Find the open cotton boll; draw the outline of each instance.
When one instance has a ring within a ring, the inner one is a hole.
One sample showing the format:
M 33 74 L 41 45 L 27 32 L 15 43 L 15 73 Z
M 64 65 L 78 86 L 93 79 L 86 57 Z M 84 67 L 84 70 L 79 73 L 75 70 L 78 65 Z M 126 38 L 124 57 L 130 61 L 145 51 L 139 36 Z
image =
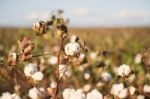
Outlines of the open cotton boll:
M 138 95 L 136 99 L 145 99 L 145 96 L 143 95 Z
M 80 45 L 77 43 L 69 43 L 65 45 L 65 51 L 66 55 L 71 56 L 75 56 L 80 54 Z
M 111 74 L 107 72 L 103 72 L 100 77 L 101 77 L 103 81 L 107 82 L 111 80 L 112 78 Z
M 64 90 L 62 94 L 64 99 L 70 99 L 71 95 L 75 93 L 75 90 L 71 88 L 68 88 L 64 89 Z
M 124 64 L 120 66 L 117 70 L 118 75 L 122 77 L 126 77 L 130 75 L 132 72 L 132 71 L 129 65 L 126 65 Z
M 145 93 L 150 93 L 150 85 L 146 85 L 148 84 L 144 85 L 143 90 Z
M 85 92 L 89 92 L 91 88 L 91 85 L 89 84 L 85 84 L 83 87 L 83 89 Z
M 120 92 L 124 89 L 124 84 L 122 83 L 118 84 L 114 84 L 111 89 L 111 94 L 116 95 L 114 96 L 118 96 Z
M 40 99 L 38 98 L 43 96 L 41 92 L 45 91 L 44 90 L 43 88 L 39 88 L 39 90 L 35 87 L 34 87 L 30 89 L 28 94 L 31 99 Z
M 84 73 L 84 76 L 85 80 L 91 79 L 89 78 L 91 77 L 90 73 Z
M 80 89 L 76 90 L 72 95 L 71 93 L 70 99 L 86 99 L 86 98 L 85 94 L 84 94 L 82 89 Z
M 70 42 L 74 43 L 78 41 L 76 40 L 80 40 L 78 39 L 80 38 L 75 35 L 72 35 L 70 38 Z
M 24 73 L 26 76 L 30 76 L 37 71 L 37 65 L 36 64 L 32 64 L 30 63 L 26 65 L 25 64 Z
M 134 62 L 137 64 L 141 63 L 142 59 L 142 55 L 141 54 L 137 54 L 135 57 Z
M 67 66 L 64 64 L 60 64 L 59 67 L 59 74 L 61 78 L 65 73 L 67 69 Z
M 56 88 L 57 84 L 57 83 L 53 81 L 50 85 L 51 88 Z
M 119 98 L 123 99 L 127 97 L 128 95 L 128 90 L 129 89 L 125 88 L 121 91 L 120 92 L 118 95 Z
M 128 88 L 129 90 L 130 95 L 134 95 L 136 91 L 135 87 L 131 86 Z
M 18 95 L 14 93 L 13 95 L 12 93 L 12 99 L 20 99 L 22 98 Z
M 103 95 L 96 89 L 93 90 L 87 94 L 87 98 L 85 99 L 103 99 Z
M 0 98 L 1 99 L 12 99 L 11 93 L 7 92 L 2 93 L 2 96 Z
M 95 58 L 96 60 L 97 54 L 96 52 L 95 52 L 91 52 L 89 56 L 90 58 L 94 60 Z
M 57 59 L 59 59 L 55 56 L 51 56 L 48 60 L 49 64 L 54 65 L 58 64 L 57 63 Z
M 32 76 L 33 79 L 38 81 L 42 80 L 44 76 L 42 72 L 38 71 L 39 72 L 35 72 Z

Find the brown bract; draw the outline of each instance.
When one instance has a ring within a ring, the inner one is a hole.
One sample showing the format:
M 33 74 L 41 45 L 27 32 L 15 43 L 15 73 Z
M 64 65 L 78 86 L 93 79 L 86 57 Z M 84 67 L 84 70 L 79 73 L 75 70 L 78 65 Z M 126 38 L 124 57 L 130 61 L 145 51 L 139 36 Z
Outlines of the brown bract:
M 31 59 L 32 57 L 32 53 L 31 53 L 34 47 L 34 43 L 32 43 L 30 39 L 27 37 L 23 37 L 22 39 L 18 41 L 19 48 L 21 52 L 20 57 L 21 62 L 22 61 L 26 61 Z

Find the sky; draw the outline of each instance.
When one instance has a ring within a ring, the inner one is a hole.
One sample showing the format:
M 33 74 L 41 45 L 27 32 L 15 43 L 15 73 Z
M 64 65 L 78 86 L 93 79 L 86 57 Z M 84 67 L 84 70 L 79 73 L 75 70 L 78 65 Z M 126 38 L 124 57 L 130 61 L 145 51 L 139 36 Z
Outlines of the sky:
M 39 21 L 40 20 L 46 20 L 51 11 L 53 11 L 59 9 L 63 9 L 64 11 L 63 17 L 65 18 L 69 18 L 70 20 L 69 26 L 74 27 L 108 27 L 129 26 L 150 26 L 150 0 L 0 0 L 0 27 L 4 26 L 21 27 L 28 27 L 32 26 L 32 24 Z

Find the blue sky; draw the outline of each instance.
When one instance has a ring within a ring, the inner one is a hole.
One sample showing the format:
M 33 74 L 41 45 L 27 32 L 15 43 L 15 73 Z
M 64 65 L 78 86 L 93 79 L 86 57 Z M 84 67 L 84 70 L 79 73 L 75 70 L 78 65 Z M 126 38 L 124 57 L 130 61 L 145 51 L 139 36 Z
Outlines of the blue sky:
M 114 26 L 112 27 L 119 26 L 150 26 L 150 0 L 0 0 L 0 26 L 30 26 L 35 22 L 36 22 L 40 20 L 46 20 L 48 15 L 49 15 L 50 11 L 58 9 L 63 9 L 64 11 L 64 17 L 70 19 L 70 26 L 79 27 L 85 27 L 90 26 L 95 27 L 103 26 L 101 27 Z

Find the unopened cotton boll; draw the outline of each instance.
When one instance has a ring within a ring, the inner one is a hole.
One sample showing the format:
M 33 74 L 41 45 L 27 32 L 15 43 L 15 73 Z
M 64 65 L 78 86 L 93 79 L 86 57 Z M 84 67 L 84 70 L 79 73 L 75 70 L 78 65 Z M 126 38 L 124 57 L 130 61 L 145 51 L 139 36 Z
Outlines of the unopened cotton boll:
M 146 85 L 148 84 L 144 85 L 143 90 L 145 93 L 150 93 L 150 85 Z
M 49 64 L 54 65 L 58 64 L 57 63 L 57 59 L 59 59 L 55 56 L 51 56 L 48 60 Z
M 26 76 L 30 76 L 34 73 L 37 72 L 37 66 L 38 65 L 34 64 L 28 63 L 30 64 L 25 65 L 24 72 Z
M 103 99 L 103 95 L 96 89 L 93 90 L 87 94 L 87 98 L 85 99 Z
M 65 51 L 66 55 L 71 56 L 75 56 L 80 54 L 80 45 L 77 43 L 69 43 L 65 45 Z
M 75 93 L 75 90 L 71 88 L 68 88 L 64 89 L 64 90 L 62 94 L 64 99 L 70 99 L 71 95 Z
M 35 72 L 32 76 L 33 79 L 38 81 L 42 80 L 44 76 L 42 72 L 38 71 L 39 72 Z
M 2 96 L 0 98 L 1 99 L 12 99 L 11 93 L 7 92 L 2 93 Z
M 107 72 L 103 72 L 100 77 L 101 77 L 103 81 L 107 82 L 111 80 L 112 78 L 111 74 Z
M 75 91 L 70 97 L 70 99 L 86 99 L 86 98 L 85 94 L 84 94 L 82 89 L 79 89 Z
M 131 86 L 128 88 L 129 90 L 130 95 L 134 95 L 136 91 L 136 88 L 132 86 Z
M 130 67 L 130 66 L 124 64 L 120 66 L 117 70 L 118 75 L 122 77 L 126 77 L 130 75 L 132 72 L 131 68 Z
M 67 69 L 67 66 L 64 64 L 60 64 L 59 67 L 59 73 L 60 77 L 64 76 L 65 73 Z

